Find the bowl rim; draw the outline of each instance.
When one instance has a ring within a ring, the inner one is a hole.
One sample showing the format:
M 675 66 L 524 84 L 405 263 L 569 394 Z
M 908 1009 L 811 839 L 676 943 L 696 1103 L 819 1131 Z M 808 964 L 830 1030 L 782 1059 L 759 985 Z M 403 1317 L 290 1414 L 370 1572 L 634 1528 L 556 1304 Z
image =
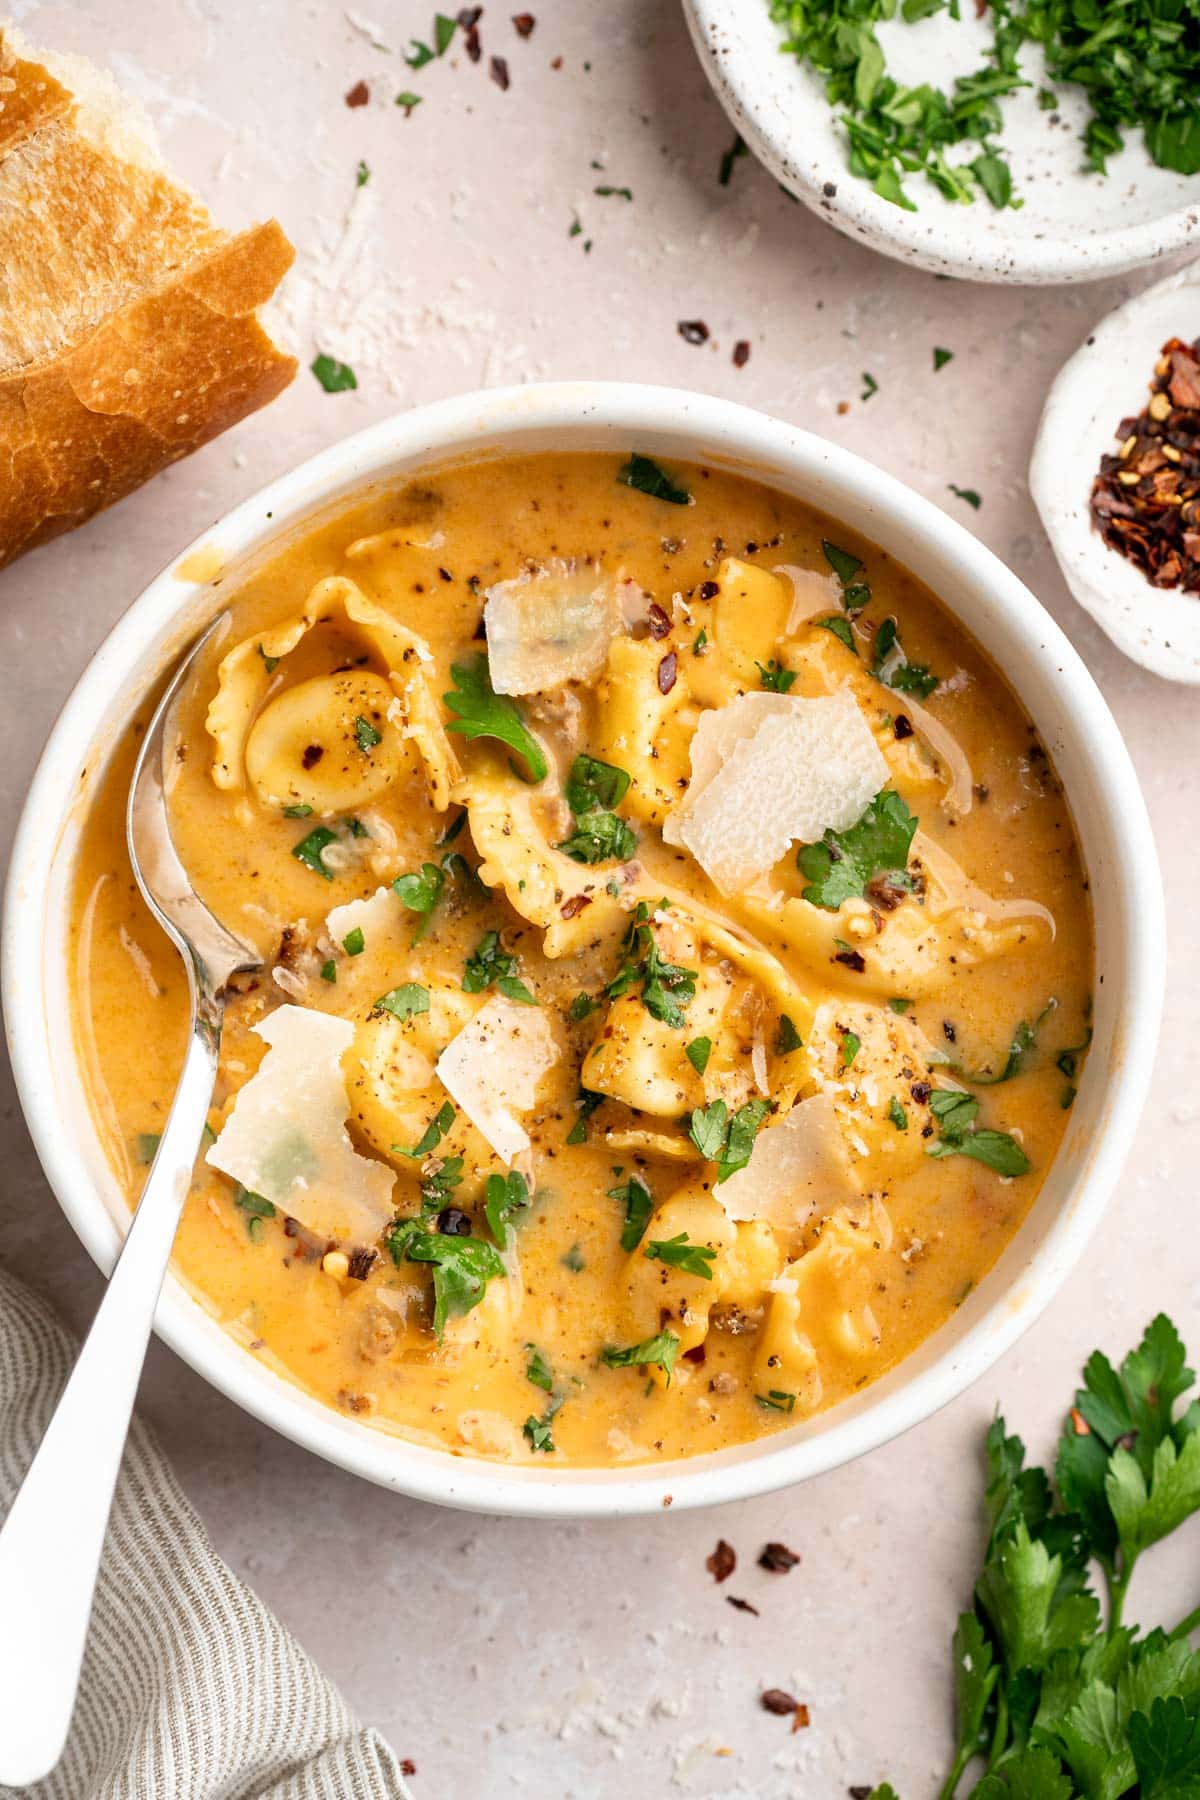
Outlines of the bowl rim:
M 998 617 L 1036 645 L 1063 721 L 1103 772 L 1107 822 L 1123 851 L 1114 875 L 1129 923 L 1117 955 L 1120 1055 L 1105 1097 L 1105 1115 L 1063 1203 L 1017 1276 L 980 1311 L 979 1322 L 907 1379 L 892 1372 L 865 1390 L 860 1411 L 831 1408 L 811 1438 L 800 1427 L 714 1455 L 613 1469 L 534 1471 L 429 1448 L 338 1414 L 248 1355 L 170 1272 L 156 1309 L 155 1330 L 198 1373 L 254 1416 L 335 1464 L 412 1497 L 494 1514 L 567 1518 L 623 1516 L 722 1503 L 774 1491 L 853 1460 L 925 1420 L 979 1378 L 1037 1318 L 1081 1256 L 1122 1169 L 1150 1079 L 1165 977 L 1164 902 L 1150 822 L 1128 751 L 1097 686 L 1062 631 L 1015 575 L 963 526 L 904 484 L 846 449 L 738 403 L 682 389 L 581 380 L 457 395 L 389 418 L 325 449 L 242 502 L 180 552 L 126 610 L 90 660 L 60 713 L 38 764 L 14 839 L 0 935 L 0 975 L 9 1048 L 20 1102 L 44 1172 L 68 1220 L 103 1273 L 111 1268 L 120 1242 L 117 1227 L 87 1172 L 80 1133 L 65 1131 L 56 1105 L 53 1046 L 45 1002 L 51 886 L 61 839 L 76 805 L 80 774 L 100 744 L 115 693 L 136 674 L 147 689 L 183 646 L 177 629 L 190 608 L 220 609 L 210 581 L 187 578 L 188 563 L 216 547 L 227 563 L 277 543 L 338 498 L 417 467 L 468 459 L 502 437 L 506 454 L 521 453 L 521 435 L 574 437 L 620 432 L 621 440 L 685 437 L 692 457 L 741 469 L 767 484 L 788 477 L 838 489 L 848 505 L 868 494 L 878 541 L 908 531 L 985 595 Z
M 1033 285 L 1097 280 L 1170 260 L 1188 250 L 1200 234 L 1200 195 L 1150 219 L 1081 237 L 1064 227 L 1042 231 L 1035 238 L 1000 237 L 986 232 L 969 238 L 970 249 L 965 251 L 960 207 L 910 214 L 877 196 L 869 182 L 853 178 L 844 164 L 839 169 L 817 168 L 788 156 L 788 143 L 765 124 L 767 111 L 753 102 L 762 63 L 756 50 L 743 44 L 716 43 L 712 34 L 732 28 L 740 13 L 734 0 L 682 0 L 694 46 L 709 80 L 729 119 L 778 182 L 824 220 L 882 253 L 932 273 L 1000 284 Z M 758 0 L 765 17 L 766 0 Z

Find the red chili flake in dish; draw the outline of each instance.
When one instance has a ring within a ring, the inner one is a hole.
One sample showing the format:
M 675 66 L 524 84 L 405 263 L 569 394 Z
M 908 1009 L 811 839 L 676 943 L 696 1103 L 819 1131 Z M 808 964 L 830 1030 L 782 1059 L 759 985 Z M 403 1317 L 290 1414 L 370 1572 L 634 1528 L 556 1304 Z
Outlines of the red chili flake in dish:
M 415 1776 L 417 1772 L 417 1764 L 410 1758 L 406 1757 L 400 1760 L 401 1773 L 406 1777 Z
M 502 91 L 507 91 L 510 85 L 510 79 L 507 61 L 502 57 L 493 55 L 490 60 L 489 70 L 491 78 Z
M 836 951 L 833 960 L 854 972 L 863 973 L 866 967 L 865 960 L 860 952 L 851 948 L 844 948 Z
M 564 919 L 574 918 L 588 906 L 592 904 L 592 897 L 584 894 L 578 894 L 565 901 L 560 909 L 560 916 Z
M 801 1557 L 781 1542 L 771 1541 L 765 1545 L 758 1559 L 758 1566 L 769 1572 L 785 1574 L 800 1563 Z
M 680 336 L 689 344 L 698 346 L 704 344 L 709 338 L 709 329 L 703 320 L 682 320 L 677 323 L 677 330 Z
M 760 1696 L 760 1704 L 765 1711 L 777 1716 L 791 1716 L 795 1714 L 800 1704 L 791 1694 L 784 1690 L 776 1688 L 770 1688 L 763 1691 Z
M 361 1247 L 354 1250 L 349 1257 L 348 1270 L 349 1278 L 364 1282 L 368 1277 L 377 1257 L 375 1249 L 367 1247 Z
M 663 657 L 658 666 L 657 677 L 657 683 L 660 693 L 666 695 L 672 690 L 675 684 L 677 673 L 677 653 L 672 650 Z
M 734 345 L 731 357 L 733 366 L 740 369 L 744 367 L 750 359 L 751 351 L 751 343 L 747 340 L 738 340 Z
M 760 1616 L 758 1609 L 746 1599 L 728 1594 L 725 1601 L 737 1610 L 751 1614 L 756 1617 Z
M 364 80 L 359 80 L 344 96 L 346 107 L 357 108 L 369 103 L 369 90 L 367 84 Z
M 707 1557 L 705 1566 L 718 1584 L 727 1579 L 735 1570 L 737 1561 L 736 1553 L 731 1545 L 723 1538 L 718 1540 L 714 1551 Z
M 1140 568 L 1154 587 L 1200 592 L 1200 338 L 1190 345 L 1177 337 L 1165 342 L 1150 384 L 1150 399 L 1139 414 L 1122 420 L 1117 429 L 1119 451 L 1104 455 L 1092 486 L 1090 502 L 1092 521 L 1106 543 Z
M 531 36 L 535 28 L 536 21 L 534 15 L 528 12 L 524 12 L 512 16 L 512 22 L 519 36 L 526 39 Z
M 699 592 L 699 598 L 706 601 L 716 598 L 720 591 L 718 582 L 707 580 L 700 585 Z
M 671 628 L 671 623 L 668 615 L 659 603 L 651 602 L 648 611 L 649 632 L 652 638 L 661 639 L 669 635 Z
M 914 736 L 914 728 L 905 714 L 898 714 L 893 723 L 893 730 L 895 739 L 901 742 Z
M 933 1091 L 930 1083 L 923 1081 L 914 1081 L 911 1085 L 910 1090 L 911 1096 L 915 1103 L 921 1105 L 927 1104 Z

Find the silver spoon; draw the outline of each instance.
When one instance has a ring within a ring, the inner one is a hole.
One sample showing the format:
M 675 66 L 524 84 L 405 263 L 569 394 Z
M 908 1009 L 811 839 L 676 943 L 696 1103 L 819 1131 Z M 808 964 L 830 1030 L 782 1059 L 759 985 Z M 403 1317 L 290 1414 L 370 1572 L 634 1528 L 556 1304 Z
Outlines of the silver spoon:
M 108 1286 L 57 1408 L 0 1533 L 0 1785 L 25 1786 L 47 1775 L 61 1756 L 72 1717 L 100 1559 L 120 1464 L 156 1305 L 211 1102 L 217 1068 L 227 983 L 233 974 L 262 967 L 256 951 L 221 925 L 196 894 L 170 837 L 165 775 L 176 748 L 175 720 L 178 698 L 197 657 L 226 620 L 224 614 L 201 636 L 181 662 L 153 715 L 134 770 L 126 813 L 127 844 L 133 871 L 148 906 L 185 959 L 191 999 L 191 1023 L 187 1051 L 172 1108 Z

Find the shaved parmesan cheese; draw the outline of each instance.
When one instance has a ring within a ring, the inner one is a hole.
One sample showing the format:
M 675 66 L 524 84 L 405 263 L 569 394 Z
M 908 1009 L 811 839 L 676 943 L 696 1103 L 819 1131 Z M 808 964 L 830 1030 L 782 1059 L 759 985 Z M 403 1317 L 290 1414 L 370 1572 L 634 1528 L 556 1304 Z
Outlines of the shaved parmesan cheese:
M 525 694 L 556 688 L 569 681 L 590 679 L 604 666 L 611 642 L 623 629 L 622 586 L 607 579 L 592 565 L 551 559 L 544 567 L 488 588 L 484 613 L 490 677 L 496 693 Z
M 393 1174 L 384 1164 L 357 1154 L 344 1126 L 349 1107 L 340 1060 L 355 1035 L 350 1021 L 301 1006 L 284 1005 L 253 1028 L 270 1046 L 256 1074 L 239 1090 L 231 1116 L 205 1157 L 208 1163 L 319 1235 L 354 1244 L 372 1244 L 392 1215 Z
M 888 766 L 851 691 L 845 687 L 832 696 L 810 699 L 770 693 L 748 693 L 720 709 L 703 713 L 691 745 L 692 776 L 686 800 L 664 823 L 663 839 L 688 849 L 723 893 L 742 892 L 771 868 L 794 842 L 817 842 L 827 829 L 843 830 L 855 822 L 888 778 Z
M 982 922 L 996 924 L 1018 919 L 1039 919 L 1047 928 L 1052 942 L 1056 935 L 1056 921 L 1052 912 L 1042 903 L 1025 898 L 999 899 L 972 882 L 951 854 L 918 829 L 913 838 L 912 857 L 927 874 L 938 891 L 932 897 L 932 905 L 939 918 L 947 909 L 962 908 L 977 914 Z
M 831 1100 L 823 1094 L 806 1099 L 791 1109 L 781 1122 L 767 1126 L 758 1134 L 750 1163 L 714 1191 L 734 1221 L 762 1220 L 781 1230 L 797 1229 L 816 1213 L 828 1213 L 837 1206 L 858 1198 Z
M 346 937 L 355 929 L 362 930 L 367 946 L 372 943 L 372 939 L 390 930 L 400 922 L 403 910 L 395 895 L 389 887 L 381 886 L 370 896 L 353 900 L 332 908 L 326 918 L 326 929 L 332 942 L 341 948 Z
M 823 613 L 838 609 L 841 604 L 841 584 L 832 572 L 824 573 L 794 565 L 779 565 L 773 570 L 774 574 L 788 581 L 792 590 L 792 602 L 785 629 L 788 636 L 793 635 L 806 620 Z
M 446 1089 L 498 1155 L 509 1165 L 530 1148 L 530 1138 L 514 1114 L 526 1112 L 534 1105 L 540 1080 L 560 1056 L 547 1017 L 541 1010 L 496 996 L 450 1041 L 437 1062 L 437 1074 Z

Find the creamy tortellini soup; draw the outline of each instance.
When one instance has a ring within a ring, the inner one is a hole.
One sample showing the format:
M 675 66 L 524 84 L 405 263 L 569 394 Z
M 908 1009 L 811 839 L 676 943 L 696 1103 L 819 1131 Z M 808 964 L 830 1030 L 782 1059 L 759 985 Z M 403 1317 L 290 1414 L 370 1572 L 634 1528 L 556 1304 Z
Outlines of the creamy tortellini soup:
M 635 1463 L 707 1452 L 793 1425 L 875 1380 L 945 1320 L 979 1281 L 1026 1214 L 1063 1137 L 1088 1041 L 1093 957 L 1086 875 L 1056 770 L 1005 679 L 929 592 L 886 554 L 804 505 L 739 477 L 636 455 L 545 456 L 456 467 L 372 496 L 279 551 L 226 597 L 230 619 L 185 698 L 169 785 L 174 837 L 203 897 L 262 956 L 262 972 L 234 980 L 216 1093 L 177 1243 L 176 1267 L 192 1291 L 256 1357 L 371 1426 L 461 1453 L 546 1467 Z M 140 903 L 122 845 L 121 813 L 142 718 L 112 764 L 90 813 L 76 878 L 77 1035 L 100 1129 L 131 1201 L 154 1154 L 182 1057 L 187 1009 L 183 967 Z

